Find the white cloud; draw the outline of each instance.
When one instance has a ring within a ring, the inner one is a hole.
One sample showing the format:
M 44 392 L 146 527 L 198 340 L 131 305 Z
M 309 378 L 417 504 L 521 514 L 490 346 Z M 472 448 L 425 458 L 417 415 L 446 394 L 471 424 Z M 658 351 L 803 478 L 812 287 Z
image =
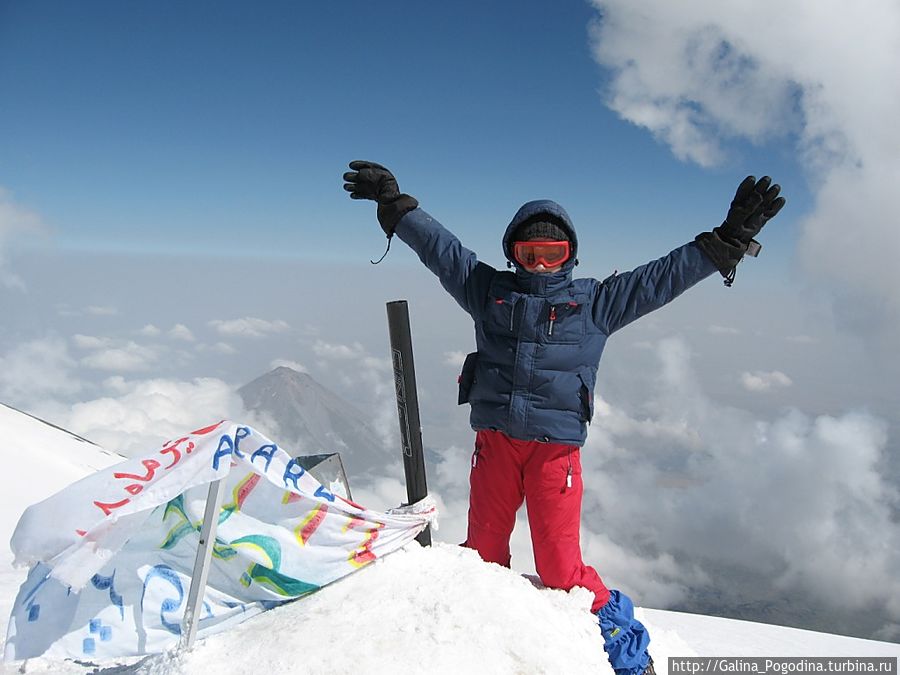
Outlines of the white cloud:
M 256 419 L 244 410 L 240 399 L 233 387 L 218 379 L 200 378 L 189 381 L 154 379 L 129 382 L 121 378 L 111 378 L 106 381 L 116 396 L 100 398 L 76 404 L 58 411 L 54 418 L 56 423 L 97 443 L 103 447 L 131 456 L 145 452 L 178 435 L 223 419 L 254 424 Z
M 361 359 L 361 363 L 364 368 L 374 371 L 389 372 L 393 370 L 391 361 L 388 357 L 381 358 L 370 356 L 366 356 Z
M 313 345 L 313 350 L 316 355 L 327 360 L 354 360 L 363 358 L 366 352 L 362 345 L 357 342 L 350 345 L 335 343 L 329 343 L 322 340 L 317 340 Z
M 118 310 L 114 307 L 110 306 L 97 306 L 93 305 L 88 307 L 84 310 L 87 314 L 95 316 L 113 316 L 118 314 Z
M 466 358 L 466 353 L 461 351 L 449 351 L 444 353 L 444 363 L 455 368 L 461 368 Z
M 818 341 L 816 339 L 808 335 L 804 335 L 794 335 L 786 337 L 786 341 L 798 344 L 814 344 Z
M 123 394 L 127 392 L 130 386 L 127 380 L 122 375 L 115 375 L 107 378 L 102 383 L 104 387 L 115 393 Z
M 57 307 L 57 314 L 62 317 L 79 317 L 87 315 L 92 316 L 118 316 L 118 309 L 112 306 L 91 305 L 80 309 L 75 309 L 66 304 L 59 304 Z
M 140 345 L 132 341 L 118 341 L 106 338 L 76 334 L 72 339 L 76 346 L 85 350 L 92 350 L 92 353 L 82 358 L 80 362 L 82 366 L 93 369 L 123 372 L 130 372 L 147 370 L 160 359 L 160 352 L 159 348 Z
M 276 333 L 286 332 L 290 327 L 284 320 L 276 320 L 272 321 L 250 317 L 230 320 L 214 320 L 209 322 L 210 326 L 220 333 L 227 336 L 236 336 L 257 338 Z
M 153 324 L 146 324 L 138 333 L 141 335 L 147 337 L 155 337 L 161 335 L 161 330 Z
M 713 334 L 720 335 L 736 335 L 740 334 L 740 330 L 732 327 L 726 327 L 713 324 L 708 327 L 708 331 Z
M 304 373 L 308 372 L 307 368 L 302 364 L 296 361 L 284 359 L 276 359 L 270 362 L 270 368 L 273 369 L 280 367 L 287 367 L 298 372 Z
M 747 372 L 743 372 L 740 377 L 741 382 L 745 389 L 756 392 L 763 392 L 775 388 L 782 388 L 791 386 L 793 382 L 790 377 L 780 371 L 774 371 L 766 372 L 758 371 L 753 373 Z
M 634 348 L 642 350 L 651 350 L 654 348 L 654 344 L 650 341 L 644 340 L 638 340 L 632 343 L 632 345 Z
M 102 350 L 81 359 L 81 364 L 86 367 L 100 370 L 124 372 L 143 371 L 148 370 L 157 359 L 157 355 L 155 351 L 149 348 L 140 346 L 135 343 L 130 343 L 124 347 Z
M 871 639 L 890 642 L 896 642 L 900 641 L 900 623 L 892 623 L 884 626 L 875 633 Z
M 357 503 L 364 504 L 369 508 L 384 509 L 394 508 L 404 501 L 406 494 L 406 485 L 402 478 L 383 476 L 374 476 L 357 486 L 350 485 L 354 499 Z
M 900 495 L 880 472 L 887 452 L 887 424 L 861 411 L 813 417 L 795 410 L 763 419 L 708 397 L 700 388 L 685 344 L 677 338 L 658 343 L 659 375 L 637 415 L 597 398 L 595 418 L 582 454 L 585 481 L 586 545 L 594 547 L 601 572 L 638 591 L 642 601 L 658 606 L 679 599 L 696 603 L 709 590 L 718 606 L 777 603 L 835 611 L 864 611 L 900 621 L 900 583 L 894 571 L 900 566 L 900 529 L 892 516 Z M 751 574 L 766 578 L 766 590 L 759 588 Z M 853 588 L 853 593 L 834 595 L 836 587 Z M 602 534 L 593 523 L 603 521 Z
M 194 348 L 196 352 L 203 354 L 204 353 L 209 353 L 228 356 L 238 353 L 238 350 L 230 344 L 225 342 L 220 341 L 213 344 L 200 343 L 196 343 Z
M 61 317 L 71 317 L 80 316 L 81 312 L 77 310 L 71 309 L 68 305 L 62 304 L 57 306 L 57 314 Z
M 602 561 L 601 575 L 611 574 L 618 580 L 615 587 L 620 589 L 638 602 L 649 604 L 647 599 L 652 598 L 654 607 L 668 607 L 683 602 L 690 597 L 693 588 L 705 586 L 710 582 L 710 577 L 700 566 L 679 564 L 672 554 L 664 552 L 647 555 L 635 555 L 634 551 L 618 543 L 606 534 L 587 531 L 582 538 L 583 558 L 588 561 Z
M 312 344 L 313 353 L 322 359 L 317 365 L 328 373 L 327 386 L 341 385 L 349 400 L 368 408 L 373 426 L 382 447 L 397 447 L 399 443 L 396 402 L 394 388 L 393 368 L 390 358 L 381 358 L 370 355 L 364 346 L 357 342 L 351 344 L 333 343 L 319 339 Z M 420 390 L 420 402 L 424 393 Z
M 675 442 L 690 447 L 698 447 L 700 443 L 700 438 L 697 430 L 690 427 L 685 419 L 680 418 L 672 419 L 656 419 L 646 416 L 634 418 L 617 409 L 597 394 L 595 398 L 594 414 L 598 424 L 602 425 L 605 431 L 617 435 L 636 435 L 643 438 L 669 442 Z
M 843 311 L 859 314 L 865 309 L 867 328 L 877 321 L 888 321 L 892 330 L 900 330 L 900 286 L 893 282 L 894 254 L 900 247 L 900 230 L 889 215 L 895 212 L 893 196 L 900 181 L 900 124 L 900 93 L 896 84 L 900 65 L 900 5 L 894 0 L 873 0 L 858 11 L 847 12 L 846 4 L 833 0 L 787 0 L 767 8 L 731 0 L 695 0 L 673 3 L 662 0 L 592 0 L 603 16 L 592 28 L 594 58 L 612 73 L 606 97 L 608 105 L 626 120 L 644 127 L 669 146 L 677 157 L 707 166 L 720 162 L 728 152 L 725 145 L 730 139 L 791 142 L 809 176 L 815 199 L 812 212 L 801 222 L 803 233 L 798 248 L 806 269 L 814 279 L 831 281 L 838 291 Z
M 90 336 L 81 334 L 76 334 L 72 336 L 72 341 L 76 347 L 87 350 L 92 349 L 99 349 L 109 347 L 113 342 L 108 338 L 102 338 L 94 336 Z
M 70 354 L 65 340 L 59 337 L 52 336 L 34 340 L 18 345 L 0 357 L 0 397 L 4 402 L 21 407 L 30 407 L 36 402 L 46 397 L 70 396 L 79 392 L 82 388 L 80 381 L 74 377 L 73 372 L 77 364 Z
M 231 345 L 227 343 L 221 341 L 214 344 L 210 347 L 210 351 L 220 354 L 225 355 L 232 355 L 237 353 L 237 349 Z
M 195 341 L 195 337 L 189 328 L 183 324 L 178 323 L 169 330 L 168 336 L 174 339 L 191 342 Z

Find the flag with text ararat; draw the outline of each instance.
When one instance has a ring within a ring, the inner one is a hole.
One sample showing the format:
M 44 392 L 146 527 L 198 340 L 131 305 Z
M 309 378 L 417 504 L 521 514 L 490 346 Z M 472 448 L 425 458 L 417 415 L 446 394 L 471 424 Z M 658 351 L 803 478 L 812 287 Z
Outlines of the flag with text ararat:
M 210 482 L 223 478 L 224 498 L 219 517 L 208 581 L 199 611 L 199 637 L 217 632 L 286 601 L 304 596 L 411 542 L 437 515 L 431 500 L 386 512 L 371 511 L 329 491 L 282 448 L 250 427 L 224 421 L 164 444 L 162 449 L 94 473 L 24 511 L 10 543 L 18 564 L 32 566 L 12 609 L 4 658 L 8 661 L 42 656 L 88 660 L 140 655 L 163 651 L 178 644 Z

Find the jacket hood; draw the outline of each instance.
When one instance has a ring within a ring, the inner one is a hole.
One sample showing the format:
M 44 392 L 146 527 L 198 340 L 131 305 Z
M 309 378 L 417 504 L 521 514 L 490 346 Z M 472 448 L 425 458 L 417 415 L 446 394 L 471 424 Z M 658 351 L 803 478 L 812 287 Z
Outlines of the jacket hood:
M 570 217 L 562 206 L 551 200 L 537 200 L 528 202 L 521 206 L 508 226 L 502 240 L 503 251 L 508 261 L 519 268 L 512 254 L 512 238 L 515 231 L 523 222 L 537 215 L 544 214 L 551 216 L 553 220 L 566 230 L 571 243 L 571 257 L 563 266 L 562 270 L 569 270 L 574 267 L 577 262 L 577 252 L 578 246 L 576 233 Z

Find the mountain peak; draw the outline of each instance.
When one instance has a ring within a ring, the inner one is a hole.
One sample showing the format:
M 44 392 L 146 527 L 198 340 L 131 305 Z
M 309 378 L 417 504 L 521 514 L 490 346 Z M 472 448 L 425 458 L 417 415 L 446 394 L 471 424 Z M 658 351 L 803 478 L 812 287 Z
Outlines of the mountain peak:
M 274 377 L 299 381 L 316 381 L 309 374 L 303 371 L 299 371 L 288 366 L 281 365 L 277 367 L 260 377 Z
M 302 396 L 304 391 L 313 390 L 328 390 L 324 386 L 307 373 L 296 370 L 288 366 L 281 365 L 262 375 L 240 388 L 239 392 L 243 397 L 247 392 L 267 390 L 277 390 L 282 397 L 289 394 L 296 396 Z
M 278 366 L 237 390 L 247 409 L 266 413 L 278 426 L 277 434 L 273 432 L 270 436 L 278 439 L 280 444 L 293 450 L 298 454 L 316 454 L 341 452 L 344 463 L 349 472 L 358 473 L 384 463 L 384 458 L 377 451 L 381 444 L 378 436 L 370 425 L 369 416 L 316 380 L 310 374 L 285 366 Z

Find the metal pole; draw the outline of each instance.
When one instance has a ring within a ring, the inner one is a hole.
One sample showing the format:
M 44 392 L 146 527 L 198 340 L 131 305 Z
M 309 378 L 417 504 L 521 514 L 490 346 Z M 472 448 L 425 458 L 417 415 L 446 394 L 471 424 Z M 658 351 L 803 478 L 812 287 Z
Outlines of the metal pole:
M 408 306 L 405 300 L 387 302 L 387 311 L 400 430 L 405 475 L 409 503 L 415 503 L 428 495 L 416 384 Z M 415 538 L 422 546 L 431 546 L 430 526 Z
M 190 651 L 195 640 L 199 621 L 198 606 L 201 602 L 205 591 L 221 505 L 224 494 L 223 484 L 225 479 L 220 479 L 210 483 L 203 522 L 200 535 L 200 541 L 193 570 L 186 608 L 183 621 L 181 640 L 179 647 Z

